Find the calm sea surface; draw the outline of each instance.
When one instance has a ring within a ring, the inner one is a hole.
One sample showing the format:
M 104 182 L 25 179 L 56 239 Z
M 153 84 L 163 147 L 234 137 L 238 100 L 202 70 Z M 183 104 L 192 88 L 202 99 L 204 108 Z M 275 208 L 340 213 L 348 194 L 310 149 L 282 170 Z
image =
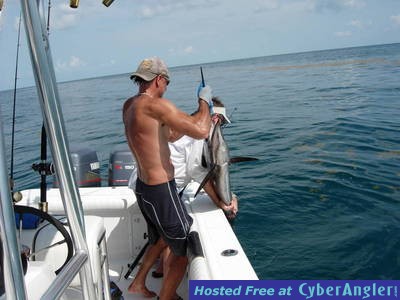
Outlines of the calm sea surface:
M 233 227 L 260 279 L 400 279 L 400 44 L 393 44 L 256 58 L 208 64 L 203 65 L 206 81 L 227 106 L 233 123 L 223 130 L 232 156 L 246 155 L 259 158 L 258 162 L 242 163 L 231 166 L 231 183 L 240 200 L 240 212 Z M 136 93 L 136 87 L 130 81 L 127 74 L 62 83 L 59 87 L 68 136 L 70 144 L 82 144 L 96 150 L 101 162 L 103 185 L 107 185 L 107 172 L 109 153 L 116 145 L 126 143 L 121 118 L 121 108 L 125 99 Z M 29 168 L 40 159 L 40 133 L 42 121 L 35 88 L 18 89 L 15 158 L 15 179 L 17 189 L 38 187 L 40 178 Z M 180 108 L 189 113 L 196 108 L 195 90 L 200 80 L 199 66 L 172 68 L 172 80 L 166 95 Z M 10 142 L 12 99 L 12 91 L 2 91 L 0 95 L 2 120 L 8 146 Z

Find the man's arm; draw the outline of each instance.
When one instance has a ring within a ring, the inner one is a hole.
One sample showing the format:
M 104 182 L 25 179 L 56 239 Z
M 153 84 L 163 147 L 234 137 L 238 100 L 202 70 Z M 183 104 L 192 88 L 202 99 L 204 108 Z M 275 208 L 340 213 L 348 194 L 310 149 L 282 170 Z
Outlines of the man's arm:
M 218 196 L 215 191 L 213 184 L 209 181 L 208 181 L 203 187 L 205 191 L 217 207 L 222 209 L 223 211 L 227 213 L 230 219 L 235 217 L 238 211 L 237 198 L 233 194 L 231 203 L 229 206 L 224 203 Z
M 198 112 L 193 117 L 181 111 L 172 103 L 166 99 L 159 99 L 151 105 L 150 112 L 151 115 L 170 128 L 170 139 L 176 139 L 183 135 L 187 135 L 197 139 L 203 139 L 208 137 L 211 122 L 208 103 L 200 99 Z
M 175 131 L 171 129 L 170 128 L 169 142 L 172 143 L 173 143 L 183 137 L 184 134 L 180 133 L 182 132 Z M 200 110 L 196 110 L 195 112 L 190 115 L 197 121 L 198 123 L 201 118 L 202 117 L 200 112 L 198 111 Z M 211 120 L 211 117 L 210 118 Z

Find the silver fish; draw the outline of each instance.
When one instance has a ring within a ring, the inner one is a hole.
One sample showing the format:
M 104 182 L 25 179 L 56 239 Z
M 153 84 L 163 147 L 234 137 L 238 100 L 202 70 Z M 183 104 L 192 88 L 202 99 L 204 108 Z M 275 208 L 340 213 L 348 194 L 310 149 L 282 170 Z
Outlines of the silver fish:
M 231 196 L 229 172 L 229 150 L 222 133 L 220 121 L 218 121 L 213 128 L 211 136 L 205 143 L 203 151 L 203 157 L 209 170 L 208 173 L 201 183 L 195 195 L 196 196 L 208 180 L 212 180 L 215 186 L 216 192 L 219 197 L 226 205 L 230 205 L 231 201 Z
M 229 157 L 229 150 L 222 133 L 221 120 L 220 120 L 214 125 L 211 136 L 204 144 L 203 155 L 203 164 L 209 171 L 201 183 L 195 195 L 195 198 L 202 188 L 203 188 L 207 181 L 211 180 L 214 184 L 216 192 L 219 197 L 226 205 L 230 205 L 232 196 L 230 186 L 229 164 L 233 163 L 251 161 L 259 160 L 257 158 L 247 157 Z

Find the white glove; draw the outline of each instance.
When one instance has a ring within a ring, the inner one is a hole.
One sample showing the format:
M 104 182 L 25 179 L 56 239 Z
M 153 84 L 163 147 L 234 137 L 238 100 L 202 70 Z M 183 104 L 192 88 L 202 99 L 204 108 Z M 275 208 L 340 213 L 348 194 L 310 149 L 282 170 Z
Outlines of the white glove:
M 212 90 L 210 86 L 206 85 L 205 87 L 199 87 L 198 92 L 198 98 L 199 98 L 205 101 L 209 104 L 210 108 L 211 108 L 213 104 L 212 101 Z

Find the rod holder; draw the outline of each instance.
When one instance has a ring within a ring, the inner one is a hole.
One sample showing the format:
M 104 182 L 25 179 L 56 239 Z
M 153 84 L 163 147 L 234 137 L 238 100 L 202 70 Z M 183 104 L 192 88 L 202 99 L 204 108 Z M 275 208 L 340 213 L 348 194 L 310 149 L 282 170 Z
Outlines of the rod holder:
M 79 0 L 70 0 L 70 7 L 73 8 L 78 8 L 79 4 Z
M 106 7 L 108 7 L 115 1 L 113 0 L 103 0 L 102 4 L 103 3 Z
M 44 212 L 47 213 L 48 213 L 48 202 L 40 202 L 39 205 L 39 209 Z

